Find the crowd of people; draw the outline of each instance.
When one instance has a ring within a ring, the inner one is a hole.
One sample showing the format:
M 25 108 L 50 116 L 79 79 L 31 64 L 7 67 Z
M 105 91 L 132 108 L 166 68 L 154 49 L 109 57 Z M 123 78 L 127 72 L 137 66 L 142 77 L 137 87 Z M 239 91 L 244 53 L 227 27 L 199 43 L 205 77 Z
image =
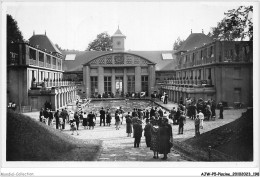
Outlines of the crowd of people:
M 172 125 L 178 125 L 178 135 L 183 134 L 186 121 L 186 119 L 194 120 L 195 132 L 195 136 L 200 136 L 200 129 L 203 129 L 204 124 L 204 120 L 215 120 L 216 114 L 216 105 L 215 101 L 211 99 L 206 101 L 200 98 L 198 101 L 189 98 L 183 101 L 181 97 L 177 109 L 174 107 L 169 112 L 159 107 L 155 107 L 155 106 L 143 109 L 133 108 L 132 112 L 126 112 L 120 107 L 116 109 L 112 117 L 112 109 L 102 107 L 99 111 L 99 126 L 106 126 L 110 127 L 112 118 L 114 116 L 115 129 L 119 130 L 125 119 L 127 137 L 134 137 L 134 148 L 139 148 L 142 135 L 144 135 L 146 144 L 147 147 L 154 152 L 153 158 L 158 159 L 158 154 L 162 154 L 164 155 L 162 159 L 167 159 L 167 155 L 170 151 L 173 144 L 173 140 Z M 53 114 L 51 110 L 48 107 L 40 111 L 40 121 L 50 126 L 54 117 L 56 124 L 56 129 L 63 130 L 65 129 L 66 124 L 69 124 L 72 136 L 76 130 L 77 135 L 79 135 L 79 126 L 81 122 L 84 129 L 93 130 L 96 125 L 97 111 L 93 111 L 89 110 L 89 112 L 83 111 L 72 111 L 65 108 L 60 111 L 58 110 Z M 223 120 L 223 106 L 220 102 L 218 106 L 220 110 L 219 118 Z M 77 108 L 80 104 L 77 101 Z
M 169 119 L 171 119 L 173 123 L 173 125 L 179 125 L 179 129 L 178 134 L 183 134 L 184 125 L 186 121 L 187 118 L 194 120 L 195 130 L 195 136 L 201 135 L 199 129 L 203 129 L 204 125 L 204 120 L 208 121 L 212 120 L 214 121 L 216 117 L 216 110 L 217 106 L 215 101 L 212 99 L 205 101 L 201 98 L 196 101 L 196 99 L 187 98 L 184 102 L 182 98 L 182 96 L 179 101 L 179 106 L 178 104 L 177 111 L 174 106 L 170 112 Z M 223 119 L 223 112 L 224 110 L 221 101 L 218 105 L 219 109 L 219 119 Z
M 144 135 L 147 147 L 154 152 L 154 154 L 153 158 L 158 159 L 158 154 L 162 154 L 164 155 L 162 159 L 165 160 L 167 159 L 167 154 L 169 153 L 172 146 L 173 138 L 172 130 L 172 126 L 169 124 L 167 116 L 162 113 L 164 113 L 161 108 L 153 107 L 150 110 L 148 109 L 145 110 L 134 108 L 132 112 L 128 112 L 126 116 L 125 115 L 126 123 L 126 129 L 127 137 L 131 137 L 132 132 L 133 133 L 134 143 L 134 148 L 138 148 L 140 147 L 140 143 L 143 132 L 144 132 Z M 144 121 L 147 124 L 143 127 L 142 125 Z

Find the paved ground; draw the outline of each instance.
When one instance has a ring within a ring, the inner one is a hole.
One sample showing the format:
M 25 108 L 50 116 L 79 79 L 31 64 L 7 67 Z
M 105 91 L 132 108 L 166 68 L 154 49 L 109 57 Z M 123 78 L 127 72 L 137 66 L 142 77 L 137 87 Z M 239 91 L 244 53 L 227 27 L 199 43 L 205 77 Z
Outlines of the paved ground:
M 84 129 L 81 124 L 80 126 L 79 135 L 74 134 L 73 136 L 80 139 L 98 139 L 103 140 L 102 151 L 98 160 L 101 161 L 163 161 L 160 159 L 153 159 L 153 152 L 148 148 L 146 146 L 144 137 L 142 137 L 141 142 L 141 147 L 137 148 L 133 148 L 134 138 L 130 137 L 126 137 L 126 129 L 125 122 L 121 125 L 120 130 L 116 130 L 114 124 L 114 118 L 112 118 L 112 125 L 109 127 L 99 126 L 99 118 L 97 118 L 95 129 L 93 130 Z M 203 133 L 233 121 L 241 116 L 241 113 L 246 111 L 241 109 L 239 110 L 224 110 L 224 119 L 217 119 L 214 121 L 204 121 L 204 129 L 201 129 L 201 133 Z M 184 127 L 184 135 L 178 135 L 178 126 L 174 125 L 173 128 L 173 134 L 174 140 L 178 141 L 182 141 L 186 139 L 194 136 L 194 122 L 188 119 Z M 172 150 L 168 157 L 167 161 L 188 161 L 189 159 Z M 25 114 L 37 119 L 39 118 L 39 113 L 27 113 Z M 166 104 L 168 105 L 163 104 L 161 105 L 170 109 L 174 106 L 177 107 L 177 105 L 173 103 Z M 62 132 L 70 134 L 72 133 L 69 130 L 69 125 L 66 125 L 66 129 Z M 219 113 L 217 109 L 217 115 Z M 162 157 L 162 155 L 159 156 Z

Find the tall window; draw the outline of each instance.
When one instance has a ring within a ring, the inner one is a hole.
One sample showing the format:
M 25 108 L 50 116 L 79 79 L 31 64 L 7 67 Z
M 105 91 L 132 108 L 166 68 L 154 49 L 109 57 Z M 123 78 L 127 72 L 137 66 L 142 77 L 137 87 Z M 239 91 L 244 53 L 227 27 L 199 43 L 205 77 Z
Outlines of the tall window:
M 234 88 L 234 102 L 241 102 L 241 88 Z
M 39 52 L 39 61 L 44 62 L 44 54 L 41 52 Z
M 105 76 L 104 79 L 104 92 L 111 95 L 112 90 L 111 87 L 111 76 Z
M 234 71 L 233 75 L 234 79 L 241 79 L 241 67 L 234 67 Z
M 30 60 L 31 59 L 36 60 L 36 50 L 34 50 L 30 48 L 29 51 Z
M 53 57 L 53 58 L 52 62 L 53 60 L 52 64 L 55 65 L 56 65 L 56 58 Z
M 128 76 L 127 79 L 127 88 L 128 92 L 133 93 L 131 92 L 135 92 L 135 76 Z
M 48 54 L 47 56 L 47 63 L 50 64 L 51 64 L 51 58 Z
M 210 50 L 210 57 L 214 57 L 213 45 L 212 47 L 211 45 Z
M 141 88 L 143 92 L 145 91 L 148 96 L 148 76 L 141 76 Z
M 44 79 L 44 71 L 40 71 L 40 80 L 38 81 L 43 81 Z
M 98 77 L 90 77 L 91 83 L 91 95 L 95 95 L 98 91 Z

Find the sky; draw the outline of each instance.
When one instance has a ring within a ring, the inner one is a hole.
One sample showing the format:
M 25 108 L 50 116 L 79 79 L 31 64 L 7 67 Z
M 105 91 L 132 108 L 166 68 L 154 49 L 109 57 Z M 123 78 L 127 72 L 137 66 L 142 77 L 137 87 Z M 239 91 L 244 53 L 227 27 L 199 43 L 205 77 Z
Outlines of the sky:
M 37 2 L 39 3 L 27 2 L 3 3 L 6 13 L 12 15 L 17 22 L 20 29 L 26 41 L 33 35 L 33 31 L 37 34 L 42 34 L 46 33 L 53 43 L 58 45 L 63 49 L 85 50 L 90 42 L 94 40 L 99 33 L 106 32 L 110 35 L 113 35 L 119 26 L 122 33 L 126 36 L 125 45 L 125 50 L 172 50 L 174 41 L 179 37 L 184 40 L 191 34 L 191 28 L 193 33 L 201 33 L 203 28 L 205 35 L 209 32 L 211 28 L 216 26 L 218 22 L 224 18 L 224 13 L 241 5 L 250 5 L 240 2 L 202 2 L 198 1 L 194 2 L 161 2 L 157 1 L 145 2 L 132 2 L 128 1 L 118 2 L 72 2 L 67 1 L 63 2 Z

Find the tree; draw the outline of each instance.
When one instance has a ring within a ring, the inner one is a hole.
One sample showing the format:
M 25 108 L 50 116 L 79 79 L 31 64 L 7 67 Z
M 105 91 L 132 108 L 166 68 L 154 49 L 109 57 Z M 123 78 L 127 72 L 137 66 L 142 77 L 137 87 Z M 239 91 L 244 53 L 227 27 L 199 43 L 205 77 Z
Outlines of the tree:
M 186 40 L 181 40 L 179 36 L 176 41 L 175 39 L 175 41 L 173 45 L 173 50 L 178 50 L 184 42 Z
M 88 46 L 87 51 L 111 51 L 112 49 L 112 40 L 110 36 L 105 32 L 102 33 L 97 35 L 97 37 L 94 41 L 89 43 Z
M 253 24 L 251 16 L 251 13 L 253 13 L 253 6 L 240 6 L 236 9 L 228 10 L 228 12 L 223 14 L 227 16 L 221 20 L 222 21 L 217 24 L 217 27 L 211 29 L 211 32 L 208 34 L 209 36 L 219 40 L 226 40 L 230 41 L 239 40 L 243 41 L 248 36 L 249 40 L 253 40 Z
M 14 20 L 12 16 L 8 14 L 7 15 L 7 45 L 8 43 L 17 42 L 23 42 L 24 40 L 22 33 L 19 28 L 17 24 L 16 20 Z

